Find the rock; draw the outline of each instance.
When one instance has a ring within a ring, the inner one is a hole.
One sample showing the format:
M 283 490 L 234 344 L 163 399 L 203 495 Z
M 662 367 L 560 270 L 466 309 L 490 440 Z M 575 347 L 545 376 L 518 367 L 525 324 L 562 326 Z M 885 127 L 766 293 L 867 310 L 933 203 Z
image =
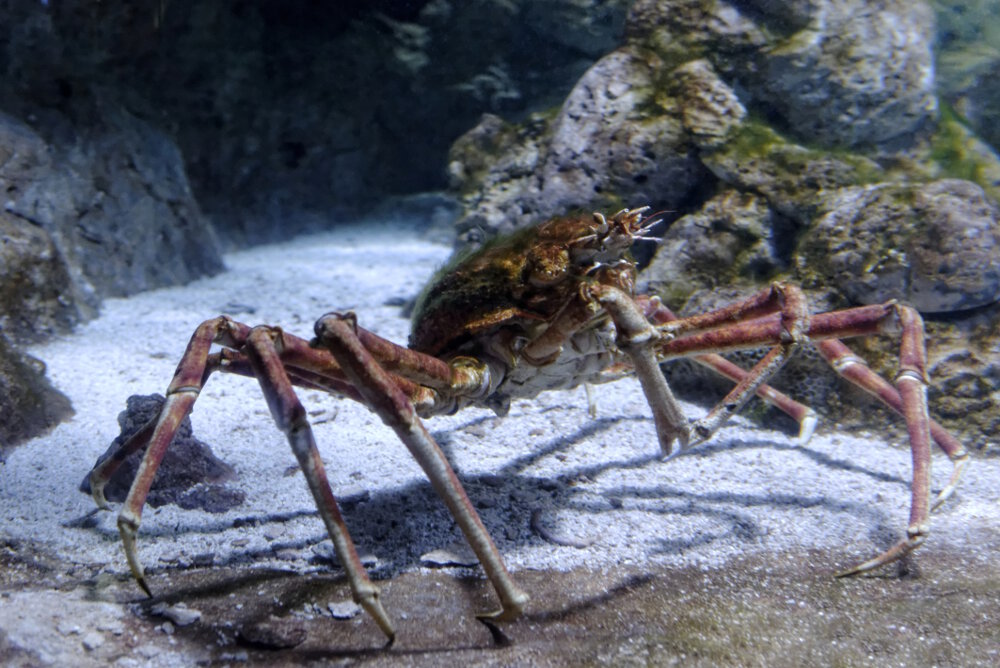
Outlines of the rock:
M 335 619 L 341 620 L 354 618 L 362 612 L 361 606 L 351 600 L 335 602 L 332 601 L 328 603 L 327 608 L 331 616 Z
M 420 560 L 425 566 L 438 567 L 460 566 L 473 567 L 479 564 L 479 559 L 469 546 L 464 543 L 455 543 L 444 548 L 436 549 L 421 555 Z
M 986 198 L 982 188 L 967 181 L 948 179 L 915 186 L 881 184 L 872 186 L 845 188 L 831 195 L 827 203 L 829 211 L 818 219 L 800 249 L 803 261 L 829 285 L 835 285 L 853 304 L 871 304 L 896 299 L 906 302 L 925 313 L 944 313 L 976 308 L 1000 300 L 1000 208 Z
M 209 512 L 224 512 L 243 503 L 244 495 L 241 491 L 228 488 L 224 483 L 236 478 L 236 472 L 231 466 L 215 457 L 210 447 L 193 436 L 190 418 L 185 417 L 163 459 L 146 502 L 155 508 L 172 502 L 186 509 L 199 508 Z M 122 430 L 105 453 L 100 456 L 95 464 L 102 462 L 123 443 L 159 413 L 164 401 L 160 394 L 146 396 L 136 395 L 128 397 L 126 410 L 119 414 L 118 420 Z M 110 501 L 123 502 L 138 468 L 144 449 L 129 456 L 112 477 L 105 489 L 105 496 Z M 80 491 L 90 493 L 89 476 L 80 484 Z
M 165 618 L 178 627 L 188 626 L 200 620 L 202 615 L 199 610 L 189 608 L 184 605 L 170 605 L 164 602 L 161 602 L 154 605 L 150 608 L 150 613 L 157 616 Z
M 18 159 L 5 165 L 0 175 L 0 186 L 5 187 L 5 212 L 22 225 L 33 225 L 46 231 L 73 281 L 67 297 L 93 307 L 102 296 L 122 296 L 157 287 L 187 282 L 222 270 L 220 250 L 213 228 L 203 217 L 191 193 L 178 149 L 164 134 L 122 110 L 102 103 L 98 96 L 88 110 L 91 124 L 63 128 L 71 136 L 46 140 L 8 117 L 0 126 L 0 150 L 16 154 Z
M 13 343 L 40 341 L 94 314 L 102 297 L 126 295 L 149 288 L 185 282 L 222 269 L 220 251 L 210 224 L 202 217 L 188 187 L 180 154 L 166 136 L 113 105 L 101 109 L 94 126 L 66 126 L 69 120 L 56 114 L 63 132 L 46 139 L 25 124 L 0 112 L 0 187 L 5 195 L 0 219 L 0 327 Z M 36 423 L 33 419 L 9 421 L 9 438 L 24 439 L 69 413 L 67 400 L 50 389 L 40 392 L 38 381 L 23 377 L 24 386 L 14 373 L 6 374 L 6 391 L 0 395 L 0 414 L 21 414 L 29 404 L 41 409 L 47 417 Z M 40 408 L 38 401 L 51 401 L 52 405 Z
M 933 37 L 933 13 L 925 2 L 850 0 L 758 0 L 750 2 L 698 2 L 694 0 L 640 0 L 632 5 L 625 30 L 631 43 L 645 43 L 669 60 L 691 59 L 693 53 L 703 54 L 726 79 L 737 84 L 745 93 L 747 106 L 764 110 L 773 123 L 799 138 L 829 146 L 907 145 L 934 119 L 935 107 L 932 45 Z
M 520 126 L 509 126 L 490 116 L 457 142 L 448 162 L 454 181 L 464 192 L 465 213 L 456 226 L 468 243 L 508 232 L 568 210 L 580 208 L 613 209 L 624 199 L 666 209 L 677 208 L 699 188 L 708 175 L 695 158 L 680 115 L 668 111 L 674 107 L 672 99 L 656 99 L 653 78 L 664 64 L 623 48 L 601 59 L 580 79 L 553 120 L 537 118 Z M 689 97 L 698 97 L 698 88 L 714 91 L 701 97 L 716 106 L 706 104 L 698 130 L 717 136 L 725 132 L 707 120 L 711 113 L 724 116 L 740 114 L 732 99 L 721 93 L 722 83 L 714 79 L 706 65 L 689 67 L 684 73 L 685 91 Z M 687 121 L 697 123 L 693 112 Z
M 790 259 L 790 238 L 794 231 L 794 225 L 770 207 L 766 199 L 761 196 L 735 190 L 726 190 L 708 201 L 697 211 L 675 221 L 665 235 L 651 263 L 643 272 L 639 289 L 643 292 L 659 294 L 670 305 L 684 305 L 689 297 L 700 290 L 713 290 L 740 288 L 750 292 L 759 284 L 787 269 Z
M 45 364 L 39 360 L 21 352 L 13 346 L 0 333 L 0 413 L 3 417 L 0 421 L 0 462 L 2 462 L 4 450 L 42 433 L 72 415 L 74 411 L 68 398 L 52 386 L 45 377 Z
M 842 0 L 777 2 L 771 0 L 749 4 L 766 5 L 771 12 L 767 27 L 784 25 L 789 4 L 797 6 L 808 24 L 769 47 L 758 62 L 759 78 L 747 77 L 751 96 L 775 107 L 789 129 L 797 136 L 828 145 L 865 146 L 873 144 L 906 145 L 933 117 L 937 106 L 934 94 L 933 31 L 933 12 L 926 3 L 901 0 L 874 3 L 866 0 Z

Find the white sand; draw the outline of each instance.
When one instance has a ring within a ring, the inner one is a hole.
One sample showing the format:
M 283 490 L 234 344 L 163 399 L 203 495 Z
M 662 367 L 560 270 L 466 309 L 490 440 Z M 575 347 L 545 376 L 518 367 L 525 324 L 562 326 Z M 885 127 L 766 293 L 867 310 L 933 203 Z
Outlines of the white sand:
M 549 393 L 532 402 L 516 402 L 505 420 L 477 409 L 430 421 L 512 569 L 602 567 L 625 562 L 715 566 L 738 554 L 848 548 L 860 558 L 871 556 L 903 535 L 908 515 L 910 463 L 908 450 L 862 434 L 817 437 L 801 448 L 785 435 L 755 427 L 741 420 L 721 430 L 707 446 L 660 462 L 648 408 L 636 382 L 628 380 L 599 388 L 599 418 L 588 417 L 583 390 Z M 0 469 L 0 535 L 39 542 L 68 562 L 127 571 L 112 513 L 102 513 L 95 528 L 64 526 L 91 511 L 94 503 L 76 487 L 118 431 L 116 417 L 129 394 L 163 393 L 191 332 L 203 320 L 226 311 L 244 322 L 276 324 L 309 338 L 314 320 L 325 311 L 354 309 L 364 327 L 405 343 L 408 324 L 388 302 L 412 297 L 449 250 L 406 229 L 367 225 L 228 255 L 227 273 L 188 285 L 106 302 L 99 317 L 70 336 L 31 350 L 47 363 L 51 380 L 72 399 L 77 416 L 48 434 L 12 451 Z M 287 474 L 295 459 L 271 421 L 257 385 L 250 379 L 218 375 L 209 382 L 192 415 L 196 435 L 239 471 L 238 487 L 248 495 L 245 505 L 217 515 L 171 507 L 146 510 L 140 535 L 140 554 L 147 567 L 206 560 L 304 567 L 331 551 L 300 474 Z M 306 390 L 300 394 L 316 423 L 316 433 L 335 491 L 364 501 L 348 504 L 347 518 L 361 552 L 376 556 L 379 575 L 417 567 L 423 553 L 455 543 L 461 538 L 401 442 L 362 406 Z M 934 516 L 933 533 L 918 558 L 931 561 L 935 549 L 968 548 L 971 560 L 980 544 L 1000 543 L 1000 460 L 976 457 L 954 499 Z M 556 545 L 532 528 L 531 516 L 554 535 L 590 544 L 584 548 Z M 935 486 L 941 486 L 951 465 L 938 454 L 934 460 Z M 1000 563 L 1000 556 L 979 552 L 978 558 Z

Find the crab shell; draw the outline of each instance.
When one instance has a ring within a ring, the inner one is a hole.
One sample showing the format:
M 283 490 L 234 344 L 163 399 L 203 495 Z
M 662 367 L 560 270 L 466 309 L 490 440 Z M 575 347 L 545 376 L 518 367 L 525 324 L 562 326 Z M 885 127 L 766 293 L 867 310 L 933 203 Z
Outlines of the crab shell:
M 636 270 L 628 250 L 639 232 L 643 209 L 620 212 L 609 222 L 600 214 L 558 217 L 494 241 L 440 270 L 424 290 L 415 307 L 409 344 L 412 349 L 444 358 L 459 354 L 476 354 L 491 334 L 505 330 L 513 340 L 533 340 L 571 303 L 577 300 L 587 285 L 597 282 L 612 285 L 631 295 L 634 289 Z M 606 321 L 606 315 L 594 313 L 596 317 Z

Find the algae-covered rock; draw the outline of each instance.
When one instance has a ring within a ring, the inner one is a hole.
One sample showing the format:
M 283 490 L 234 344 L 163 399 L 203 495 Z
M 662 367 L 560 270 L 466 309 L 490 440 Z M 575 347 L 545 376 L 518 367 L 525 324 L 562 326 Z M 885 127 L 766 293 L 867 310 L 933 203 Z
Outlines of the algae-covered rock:
M 986 197 L 981 188 L 967 181 L 948 179 L 920 185 L 888 184 L 843 188 L 826 200 L 828 211 L 819 217 L 804 239 L 800 253 L 809 270 L 822 276 L 822 282 L 836 287 L 852 304 L 870 304 L 896 299 L 906 302 L 925 313 L 943 313 L 976 308 L 1000 300 L 1000 209 Z
M 465 213 L 458 224 L 460 235 L 474 231 L 480 237 L 509 232 L 567 210 L 583 208 L 612 208 L 624 199 L 645 202 L 661 208 L 676 208 L 709 176 L 695 157 L 681 118 L 664 110 L 675 105 L 655 98 L 654 78 L 661 63 L 655 57 L 651 60 L 624 48 L 601 59 L 580 79 L 556 115 L 550 119 L 539 117 L 519 127 L 498 123 L 496 118 L 488 117 L 455 144 L 450 161 L 451 173 L 464 192 Z M 512 145 L 500 145 L 500 139 L 514 139 Z
M 727 80 L 740 84 L 748 107 L 765 110 L 773 123 L 801 139 L 829 146 L 905 145 L 933 119 L 935 108 L 932 44 L 934 15 L 926 3 L 901 0 L 874 2 L 867 0 L 756 0 L 747 2 L 688 0 L 638 0 L 631 8 L 626 31 L 634 42 L 642 42 L 670 60 L 706 57 Z

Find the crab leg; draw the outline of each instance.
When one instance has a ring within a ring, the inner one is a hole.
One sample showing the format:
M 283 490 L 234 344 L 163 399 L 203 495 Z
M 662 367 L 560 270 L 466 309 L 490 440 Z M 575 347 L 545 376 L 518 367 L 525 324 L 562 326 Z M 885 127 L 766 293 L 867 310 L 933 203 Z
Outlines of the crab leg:
M 479 617 L 503 620 L 517 618 L 529 598 L 512 580 L 495 545 L 441 449 L 424 427 L 409 399 L 367 349 L 359 337 L 355 316 L 351 313 L 343 314 L 329 313 L 316 322 L 317 341 L 328 348 L 348 378 L 356 387 L 368 406 L 380 416 L 384 423 L 395 431 L 424 471 L 435 490 L 445 503 L 483 567 L 501 601 L 502 609 Z M 408 363 L 420 365 L 425 357 L 418 354 Z
M 852 383 L 873 395 L 899 415 L 905 416 L 903 401 L 898 390 L 880 376 L 872 371 L 864 361 L 852 353 L 850 349 L 837 339 L 829 339 L 815 343 L 819 352 L 839 374 Z M 953 463 L 953 470 L 948 482 L 938 495 L 931 507 L 932 512 L 941 506 L 953 493 L 961 476 L 969 461 L 969 454 L 961 443 L 937 422 L 930 419 L 930 436 Z
M 148 595 L 152 596 L 137 554 L 136 538 L 143 508 L 157 470 L 178 428 L 191 409 L 209 372 L 207 366 L 210 346 L 227 325 L 238 326 L 227 318 L 222 317 L 207 321 L 198 327 L 191 339 L 166 393 L 166 400 L 151 432 L 149 424 L 127 442 L 111 457 L 91 472 L 90 479 L 93 496 L 99 507 L 108 508 L 103 488 L 128 454 L 142 447 L 147 439 L 149 444 L 119 515 L 117 523 L 130 569 L 139 585 Z
M 282 333 L 275 328 L 263 326 L 252 329 L 247 339 L 247 355 L 259 381 L 273 417 L 280 430 L 285 434 L 300 466 L 334 546 L 338 558 L 346 573 L 354 601 L 367 611 L 387 637 L 389 645 L 394 641 L 395 633 L 393 626 L 379 599 L 379 590 L 369 579 L 355 548 L 327 478 L 305 410 L 295 393 L 276 348 L 282 343 Z
M 710 336 L 720 331 L 728 331 L 751 324 L 773 314 L 768 320 L 776 325 L 772 338 L 762 344 L 772 348 L 709 413 L 694 423 L 693 428 L 700 442 L 707 440 L 718 428 L 739 411 L 768 379 L 775 374 L 800 345 L 805 341 L 810 319 L 805 296 L 798 287 L 775 282 L 771 287 L 761 291 L 740 302 L 703 315 L 665 322 L 658 327 L 661 333 L 669 336 L 681 334 L 682 338 L 666 342 L 661 350 L 680 340 Z M 736 321 L 742 325 L 722 327 L 718 326 Z M 685 334 L 690 331 L 706 330 L 698 334 Z M 746 318 L 751 318 L 750 323 L 741 323 Z
M 652 411 L 661 450 L 666 457 L 674 454 L 674 442 L 679 443 L 678 451 L 686 447 L 690 436 L 689 428 L 680 406 L 669 387 L 659 366 L 654 347 L 660 336 L 630 296 L 618 289 L 607 285 L 595 284 L 590 289 L 594 296 L 611 317 L 617 332 L 619 347 L 629 356 L 648 402 Z
M 926 351 L 924 342 L 922 318 L 913 308 L 896 305 L 892 305 L 902 328 L 899 369 L 895 381 L 909 436 L 913 465 L 913 480 L 911 488 L 911 507 L 907 536 L 875 558 L 837 574 L 843 577 L 865 572 L 900 559 L 921 545 L 929 533 L 930 453 L 930 419 L 928 415 L 926 396 Z
M 807 443 L 814 432 L 817 424 L 817 415 L 813 409 L 800 403 L 769 385 L 763 384 L 756 389 L 757 396 L 793 418 L 800 425 L 798 439 L 799 443 Z M 749 372 L 719 355 L 710 353 L 694 357 L 695 361 L 720 375 L 737 383 L 741 382 Z M 646 317 L 652 321 L 655 326 L 680 319 L 658 299 L 654 296 L 636 300 L 644 307 Z
M 928 417 L 926 395 L 926 355 L 922 319 L 912 308 L 890 302 L 812 316 L 806 327 L 805 337 L 819 342 L 900 329 L 899 367 L 893 392 L 869 370 L 856 364 L 851 354 L 837 342 L 822 346 L 821 351 L 834 367 L 847 378 L 875 395 L 903 416 L 907 426 L 913 464 L 910 517 L 906 537 L 875 558 L 838 574 L 844 576 L 865 572 L 900 559 L 921 545 L 929 533 L 930 489 L 930 444 L 932 436 L 957 465 L 948 484 L 934 504 L 939 505 L 951 492 L 964 466 L 967 456 L 963 447 Z M 678 338 L 661 343 L 660 350 L 664 358 L 761 346 L 774 345 L 782 341 L 784 326 L 780 317 L 755 310 L 753 320 L 728 324 L 715 312 L 694 318 L 668 323 L 672 332 L 684 332 Z M 733 308 L 719 310 L 728 314 Z

